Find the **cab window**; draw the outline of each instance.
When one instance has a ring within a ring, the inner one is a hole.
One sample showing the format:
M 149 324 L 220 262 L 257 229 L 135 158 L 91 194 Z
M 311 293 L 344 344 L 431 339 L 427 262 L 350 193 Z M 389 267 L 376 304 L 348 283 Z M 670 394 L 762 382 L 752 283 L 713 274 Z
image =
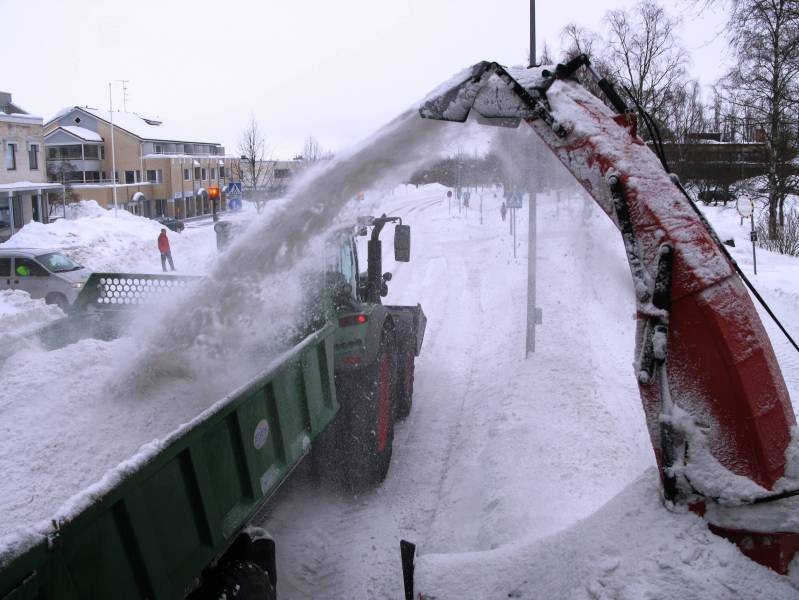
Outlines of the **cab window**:
M 19 277 L 25 277 L 32 276 L 37 277 L 44 276 L 48 276 L 48 272 L 40 265 L 32 259 L 24 258 L 15 258 L 15 275 Z
M 11 273 L 11 258 L 0 258 L 0 277 L 10 277 Z
M 350 241 L 346 240 L 340 247 L 339 266 L 339 270 L 344 276 L 346 280 L 350 285 L 354 293 L 357 288 L 357 276 L 355 264 L 355 259 Z

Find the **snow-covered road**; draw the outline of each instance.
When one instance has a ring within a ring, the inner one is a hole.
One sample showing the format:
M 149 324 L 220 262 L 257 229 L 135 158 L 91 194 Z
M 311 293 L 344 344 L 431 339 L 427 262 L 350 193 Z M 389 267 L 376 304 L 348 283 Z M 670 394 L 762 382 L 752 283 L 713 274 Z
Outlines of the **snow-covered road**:
M 479 224 L 479 194 L 468 213 L 448 212 L 444 188 L 428 187 L 378 199 L 372 212 L 398 214 L 413 227 L 413 262 L 395 268 L 387 303 L 422 303 L 429 319 L 424 348 L 417 365 L 413 413 L 396 431 L 392 467 L 382 487 L 354 498 L 302 476 L 289 483 L 272 504 L 262 524 L 275 536 L 279 550 L 280 594 L 286 598 L 402 598 L 398 541 L 413 540 L 421 557 L 417 582 L 436 598 L 638 598 L 657 590 L 671 590 L 673 597 L 748 597 L 755 590 L 767 590 L 771 598 L 791 598 L 798 594 L 788 581 L 742 557 L 734 547 L 709 533 L 700 519 L 668 513 L 659 503 L 654 459 L 632 370 L 634 314 L 630 277 L 618 232 L 593 202 L 581 197 L 538 196 L 538 305 L 544 309 L 544 325 L 538 328 L 536 354 L 524 360 L 526 276 L 526 211 L 519 211 L 518 258 L 514 259 L 507 223 L 501 222 L 493 191 L 483 193 L 484 225 Z M 781 353 L 782 360 L 794 360 L 792 353 Z M 798 391 L 787 376 L 794 399 Z M 785 296 L 795 302 L 795 290 Z
M 408 420 L 397 428 L 392 466 L 385 484 L 373 492 L 351 500 L 332 489 L 315 490 L 309 480 L 300 480 L 283 491 L 265 523 L 280 547 L 281 594 L 288 598 L 398 598 L 401 593 L 398 539 L 416 541 L 421 552 L 459 552 L 488 550 L 528 535 L 544 536 L 564 528 L 597 509 L 654 462 L 631 369 L 634 310 L 630 279 L 617 231 L 595 205 L 580 198 L 540 198 L 539 303 L 544 309 L 544 324 L 538 331 L 536 354 L 524 361 L 524 327 L 526 292 L 526 217 L 519 210 L 518 259 L 514 259 L 508 224 L 499 219 L 499 202 L 492 191 L 483 193 L 484 225 L 479 224 L 479 193 L 469 212 L 449 217 L 444 189 L 434 187 L 402 198 L 386 197 L 374 211 L 398 214 L 413 227 L 413 261 L 395 270 L 386 303 L 422 303 L 429 320 L 423 353 L 417 363 L 414 408 Z

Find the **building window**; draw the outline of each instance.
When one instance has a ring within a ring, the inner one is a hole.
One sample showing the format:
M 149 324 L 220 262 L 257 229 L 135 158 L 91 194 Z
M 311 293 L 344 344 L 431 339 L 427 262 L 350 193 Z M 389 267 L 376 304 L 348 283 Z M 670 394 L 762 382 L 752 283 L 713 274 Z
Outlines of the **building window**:
M 194 179 L 196 180 L 200 180 L 200 167 L 195 167 L 194 170 Z
M 191 177 L 190 176 L 190 169 L 186 168 L 184 168 L 183 171 L 183 175 L 184 181 L 190 181 Z
M 102 160 L 106 159 L 105 158 L 105 150 L 104 146 L 100 146 L 99 148 L 100 158 Z
M 147 170 L 147 181 L 151 183 L 160 183 L 162 179 L 161 174 L 162 176 L 162 170 Z
M 30 144 L 28 154 L 29 152 L 29 166 L 30 170 L 38 170 L 38 144 Z
M 5 166 L 7 170 L 16 170 L 16 143 L 7 143 L 6 147 Z
M 85 179 L 87 183 L 95 183 L 99 182 L 100 178 L 100 173 L 96 171 L 87 171 L 83 174 L 85 175 Z
M 219 169 L 219 177 L 222 179 L 226 178 L 225 177 L 225 170 L 224 166 L 220 166 Z
M 87 145 L 83 147 L 84 153 L 84 159 L 98 159 L 99 153 L 98 146 Z
M 211 180 L 215 180 L 216 178 L 216 169 L 212 167 L 211 170 Z
M 157 154 L 159 154 L 163 153 L 163 145 L 161 144 L 155 144 L 154 147 L 154 152 Z
M 56 146 L 48 148 L 48 158 L 51 160 L 77 160 L 82 158 L 82 154 L 81 145 L 68 145 L 66 146 Z
M 125 183 L 128 184 L 136 183 L 136 171 L 125 171 Z
M 290 170 L 288 169 L 275 169 L 274 171 L 275 179 L 284 179 L 290 177 Z
M 202 168 L 201 171 L 201 180 L 207 180 L 207 170 L 206 168 Z
M 184 144 L 184 150 L 185 154 L 192 154 L 194 153 L 194 149 L 193 145 L 189 144 Z

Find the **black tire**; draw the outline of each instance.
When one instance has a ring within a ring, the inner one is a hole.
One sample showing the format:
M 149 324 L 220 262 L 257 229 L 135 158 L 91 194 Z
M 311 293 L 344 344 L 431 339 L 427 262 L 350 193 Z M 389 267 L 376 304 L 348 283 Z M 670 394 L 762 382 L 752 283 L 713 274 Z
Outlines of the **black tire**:
M 253 562 L 244 560 L 233 560 L 217 567 L 209 576 L 199 593 L 191 596 L 192 600 L 216 600 L 223 598 L 230 600 L 276 600 L 276 593 L 268 574 L 264 569 Z
M 396 406 L 395 415 L 396 419 L 401 420 L 405 419 L 410 413 L 412 409 L 413 397 L 413 390 L 415 370 L 415 356 L 413 350 L 409 348 L 407 349 L 399 349 L 397 355 L 397 374 L 396 389 L 395 393 L 396 397 Z
M 394 433 L 394 406 L 396 367 L 395 354 L 390 351 L 391 345 L 384 339 L 373 364 L 356 372 L 337 376 L 337 392 L 341 405 L 339 444 L 345 458 L 342 468 L 344 485 L 351 491 L 361 491 L 377 485 L 385 479 L 390 465 Z
M 47 304 L 53 304 L 58 306 L 61 310 L 66 312 L 69 306 L 67 299 L 63 294 L 57 293 L 51 293 L 46 296 L 45 300 Z

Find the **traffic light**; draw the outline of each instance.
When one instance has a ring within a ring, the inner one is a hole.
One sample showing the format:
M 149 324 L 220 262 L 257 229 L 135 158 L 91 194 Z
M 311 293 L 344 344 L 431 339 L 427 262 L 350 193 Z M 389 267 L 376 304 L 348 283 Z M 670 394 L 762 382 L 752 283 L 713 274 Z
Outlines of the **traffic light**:
M 213 216 L 213 220 L 214 222 L 218 221 L 217 208 L 217 204 L 220 197 L 220 188 L 217 186 L 212 186 L 208 188 L 208 195 L 212 202 Z

